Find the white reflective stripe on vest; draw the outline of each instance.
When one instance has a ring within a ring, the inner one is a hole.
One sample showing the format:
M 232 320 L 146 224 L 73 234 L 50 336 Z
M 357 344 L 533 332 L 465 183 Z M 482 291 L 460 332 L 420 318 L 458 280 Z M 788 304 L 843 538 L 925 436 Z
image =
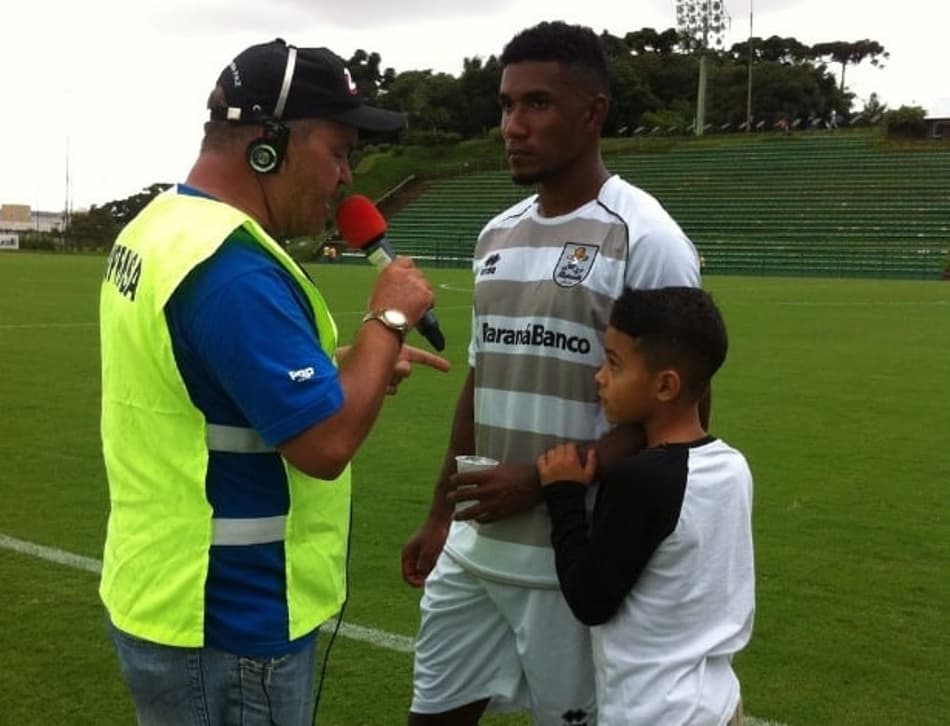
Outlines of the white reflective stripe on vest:
M 257 518 L 213 518 L 212 545 L 249 545 L 260 544 L 284 540 L 287 519 L 286 515 Z
M 255 518 L 214 518 L 212 522 L 213 530 L 211 544 L 217 546 L 239 546 L 259 544 L 281 541 L 285 540 L 286 516 L 274 516 Z M 234 453 L 263 453 L 276 451 L 273 447 L 269 447 L 254 429 L 216 424 L 207 424 L 207 446 L 210 451 Z
M 237 453 L 265 453 L 277 451 L 274 447 L 268 446 L 254 429 L 216 424 L 207 424 L 207 446 L 210 451 Z

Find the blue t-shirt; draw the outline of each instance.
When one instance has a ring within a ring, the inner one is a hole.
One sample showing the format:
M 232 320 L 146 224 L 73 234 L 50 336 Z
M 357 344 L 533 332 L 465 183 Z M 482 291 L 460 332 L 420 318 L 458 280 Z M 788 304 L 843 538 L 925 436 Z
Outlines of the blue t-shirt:
M 277 446 L 337 412 L 344 400 L 335 368 L 320 345 L 310 304 L 289 273 L 243 229 L 236 229 L 213 255 L 192 270 L 171 297 L 165 309 L 176 361 L 192 401 L 209 423 L 253 428 L 269 446 Z M 249 546 L 212 546 L 206 588 L 205 645 L 250 657 L 275 657 L 301 649 L 314 634 L 288 642 L 284 546 L 283 541 Z M 216 517 L 245 518 L 287 515 L 289 507 L 289 489 L 283 462 L 278 453 L 240 454 L 211 451 L 205 489 Z M 179 193 L 200 195 L 199 191 L 179 185 Z

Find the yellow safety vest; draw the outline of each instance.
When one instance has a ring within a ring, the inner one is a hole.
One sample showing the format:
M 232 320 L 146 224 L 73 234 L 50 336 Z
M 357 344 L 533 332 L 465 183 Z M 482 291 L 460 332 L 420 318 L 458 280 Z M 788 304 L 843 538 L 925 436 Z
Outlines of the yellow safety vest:
M 174 646 L 201 647 L 204 641 L 205 587 L 211 545 L 284 540 L 289 640 L 306 635 L 339 610 L 346 593 L 345 565 L 350 503 L 350 469 L 333 481 L 313 479 L 284 461 L 290 492 L 289 515 L 259 520 L 216 520 L 206 496 L 205 483 L 210 450 L 260 451 L 264 444 L 253 430 L 209 425 L 190 399 L 174 356 L 164 308 L 173 292 L 195 266 L 211 256 L 231 233 L 242 226 L 294 279 L 312 306 L 321 345 L 332 361 L 338 332 L 320 293 L 295 262 L 258 224 L 239 210 L 217 201 L 168 191 L 158 196 L 119 234 L 108 261 L 100 297 L 102 380 L 101 434 L 111 502 L 99 592 L 114 624 L 121 630 L 150 641 Z

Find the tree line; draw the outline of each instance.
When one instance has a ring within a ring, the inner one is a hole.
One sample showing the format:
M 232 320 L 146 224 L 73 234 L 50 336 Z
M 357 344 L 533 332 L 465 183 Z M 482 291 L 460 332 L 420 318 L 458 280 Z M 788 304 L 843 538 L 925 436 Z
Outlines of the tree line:
M 855 96 L 845 86 L 846 69 L 865 62 L 881 67 L 890 55 L 883 46 L 871 40 L 825 42 L 809 46 L 791 37 L 753 37 L 723 50 L 698 49 L 695 39 L 672 28 L 660 32 L 650 27 L 617 36 L 604 31 L 601 36 L 608 56 L 612 102 L 604 133 L 609 136 L 629 133 L 638 128 L 686 131 L 695 116 L 700 51 L 707 53 L 707 121 L 718 128 L 727 125 L 737 128 L 746 121 L 749 67 L 752 63 L 752 119 L 770 129 L 779 118 L 811 119 L 848 118 L 854 110 Z M 383 65 L 380 54 L 359 49 L 346 62 L 361 93 L 375 105 L 408 114 L 407 130 L 400 132 L 400 141 L 409 144 L 447 143 L 489 135 L 499 122 L 497 91 L 502 73 L 498 56 L 464 58 L 460 76 L 429 70 L 396 71 Z M 69 247 L 108 247 L 122 227 L 168 184 L 154 184 L 125 199 L 113 201 L 72 215 L 63 236 Z M 923 109 L 902 109 L 892 113 L 899 128 L 923 128 Z M 861 111 L 866 114 L 885 112 L 885 106 L 874 93 Z M 841 68 L 839 81 L 832 72 L 833 64 Z M 55 246 L 53 239 L 37 246 Z
M 845 85 L 846 68 L 867 62 L 880 68 L 890 55 L 880 43 L 872 40 L 826 42 L 809 46 L 791 37 L 772 36 L 768 38 L 754 37 L 722 50 L 706 50 L 708 67 L 706 119 L 710 124 L 738 126 L 746 120 L 749 64 L 753 66 L 752 111 L 754 118 L 770 125 L 781 117 L 828 118 L 832 113 L 848 118 L 856 101 Z M 383 68 L 380 54 L 357 49 L 347 63 L 361 92 L 379 106 L 408 113 L 408 141 L 421 134 L 430 142 L 434 132 L 450 140 L 480 136 L 498 124 L 499 113 L 496 98 L 501 72 L 498 56 L 464 58 L 460 76 L 420 69 L 396 73 L 393 68 Z M 607 53 L 611 80 L 612 108 L 604 132 L 613 136 L 641 126 L 686 129 L 694 119 L 700 52 L 695 39 L 672 28 L 662 31 L 644 27 L 620 37 L 604 31 L 601 36 Z M 840 67 L 840 82 L 832 74 L 832 65 Z

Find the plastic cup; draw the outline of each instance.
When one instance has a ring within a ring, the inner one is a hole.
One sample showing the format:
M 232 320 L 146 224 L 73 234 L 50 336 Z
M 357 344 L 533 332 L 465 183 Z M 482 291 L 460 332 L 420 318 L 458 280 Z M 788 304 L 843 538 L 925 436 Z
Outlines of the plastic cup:
M 498 461 L 488 457 L 473 455 L 461 455 L 455 457 L 458 474 L 474 471 L 478 471 L 492 468 L 498 465 Z M 476 501 L 461 501 L 456 503 L 455 512 L 461 511 L 477 503 Z M 465 485 L 457 488 L 462 489 L 475 485 Z

